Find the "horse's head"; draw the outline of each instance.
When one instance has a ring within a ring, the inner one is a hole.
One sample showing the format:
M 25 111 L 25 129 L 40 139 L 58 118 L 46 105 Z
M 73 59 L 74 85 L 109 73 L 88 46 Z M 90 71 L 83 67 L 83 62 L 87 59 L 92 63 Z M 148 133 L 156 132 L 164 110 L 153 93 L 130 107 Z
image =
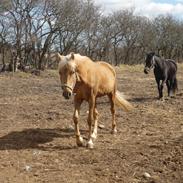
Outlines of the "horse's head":
M 154 67 L 154 59 L 155 53 L 153 52 L 148 53 L 146 54 L 145 63 L 144 73 L 147 74 L 148 74 L 150 70 Z
M 77 80 L 76 71 L 76 65 L 74 61 L 74 53 L 72 53 L 66 56 L 60 56 L 59 71 L 60 79 L 61 83 L 61 87 L 63 91 L 63 95 L 65 99 L 69 99 L 73 93 L 74 88 Z

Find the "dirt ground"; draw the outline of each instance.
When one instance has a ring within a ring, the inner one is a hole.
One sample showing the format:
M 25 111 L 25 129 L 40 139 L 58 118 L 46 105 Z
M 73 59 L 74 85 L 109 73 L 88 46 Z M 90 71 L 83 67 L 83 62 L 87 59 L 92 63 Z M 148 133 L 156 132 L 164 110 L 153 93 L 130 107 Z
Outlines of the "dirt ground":
M 55 71 L 47 71 L 38 76 L 22 73 L 17 73 L 13 76 L 10 74 L 0 74 L 0 183 L 90 183 L 94 182 L 101 183 L 112 183 L 116 182 L 127 183 L 183 183 L 183 65 L 179 65 L 178 79 L 179 85 L 179 91 L 176 98 L 165 98 L 165 102 L 157 100 L 157 90 L 153 74 L 145 75 L 142 66 L 121 66 L 121 68 L 116 68 L 118 75 L 118 89 L 124 93 L 129 101 L 134 105 L 135 109 L 128 114 L 117 108 L 117 122 L 118 132 L 115 136 L 110 133 L 111 127 L 111 119 L 109 103 L 105 97 L 98 100 L 98 109 L 100 113 L 99 123 L 105 126 L 99 130 L 98 136 L 94 149 L 90 150 L 83 147 L 78 148 L 75 143 L 72 118 L 73 112 L 73 104 L 72 100 L 67 101 L 62 96 L 58 75 Z M 83 136 L 87 138 L 87 104 L 84 103 L 81 110 L 80 125 Z M 165 96 L 168 96 L 165 89 Z

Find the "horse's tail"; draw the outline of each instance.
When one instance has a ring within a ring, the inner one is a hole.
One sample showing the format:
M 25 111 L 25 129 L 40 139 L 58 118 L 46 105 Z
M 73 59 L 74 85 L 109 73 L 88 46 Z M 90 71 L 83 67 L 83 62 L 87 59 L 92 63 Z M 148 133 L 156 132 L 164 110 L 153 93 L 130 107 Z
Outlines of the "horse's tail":
M 133 109 L 133 107 L 128 101 L 124 99 L 124 95 L 120 92 L 117 90 L 115 94 L 115 104 L 121 108 L 125 111 L 127 111 L 127 112 Z
M 177 79 L 176 76 L 173 82 L 172 87 L 174 93 L 178 91 L 178 86 Z

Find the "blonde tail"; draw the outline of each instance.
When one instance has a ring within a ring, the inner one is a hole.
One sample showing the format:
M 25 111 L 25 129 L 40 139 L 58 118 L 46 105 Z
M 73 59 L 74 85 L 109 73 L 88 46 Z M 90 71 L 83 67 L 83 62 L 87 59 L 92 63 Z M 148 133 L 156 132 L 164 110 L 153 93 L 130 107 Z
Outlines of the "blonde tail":
M 133 106 L 126 100 L 124 98 L 123 94 L 121 93 L 117 90 L 115 94 L 115 104 L 119 107 L 123 109 L 123 110 L 127 112 L 133 109 Z

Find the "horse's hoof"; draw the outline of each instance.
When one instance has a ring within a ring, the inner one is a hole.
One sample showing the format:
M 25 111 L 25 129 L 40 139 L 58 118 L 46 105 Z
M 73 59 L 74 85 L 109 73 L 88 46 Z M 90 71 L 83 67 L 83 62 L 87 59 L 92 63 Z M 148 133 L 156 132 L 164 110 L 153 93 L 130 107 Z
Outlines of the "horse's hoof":
M 112 129 L 111 134 L 117 134 L 117 129 L 115 128 L 116 129 Z
M 94 141 L 95 140 L 97 139 L 97 135 L 94 133 L 92 133 L 91 137 Z
M 87 144 L 87 148 L 92 149 L 94 148 L 94 145 L 92 141 L 89 141 Z
M 78 137 L 80 138 L 76 139 L 76 142 L 77 146 L 82 147 L 84 146 L 84 141 L 82 137 Z
M 77 143 L 77 146 L 80 147 L 84 147 L 85 146 L 84 143 Z
M 165 101 L 164 97 L 160 97 L 158 98 L 160 102 L 161 100 L 162 102 Z

